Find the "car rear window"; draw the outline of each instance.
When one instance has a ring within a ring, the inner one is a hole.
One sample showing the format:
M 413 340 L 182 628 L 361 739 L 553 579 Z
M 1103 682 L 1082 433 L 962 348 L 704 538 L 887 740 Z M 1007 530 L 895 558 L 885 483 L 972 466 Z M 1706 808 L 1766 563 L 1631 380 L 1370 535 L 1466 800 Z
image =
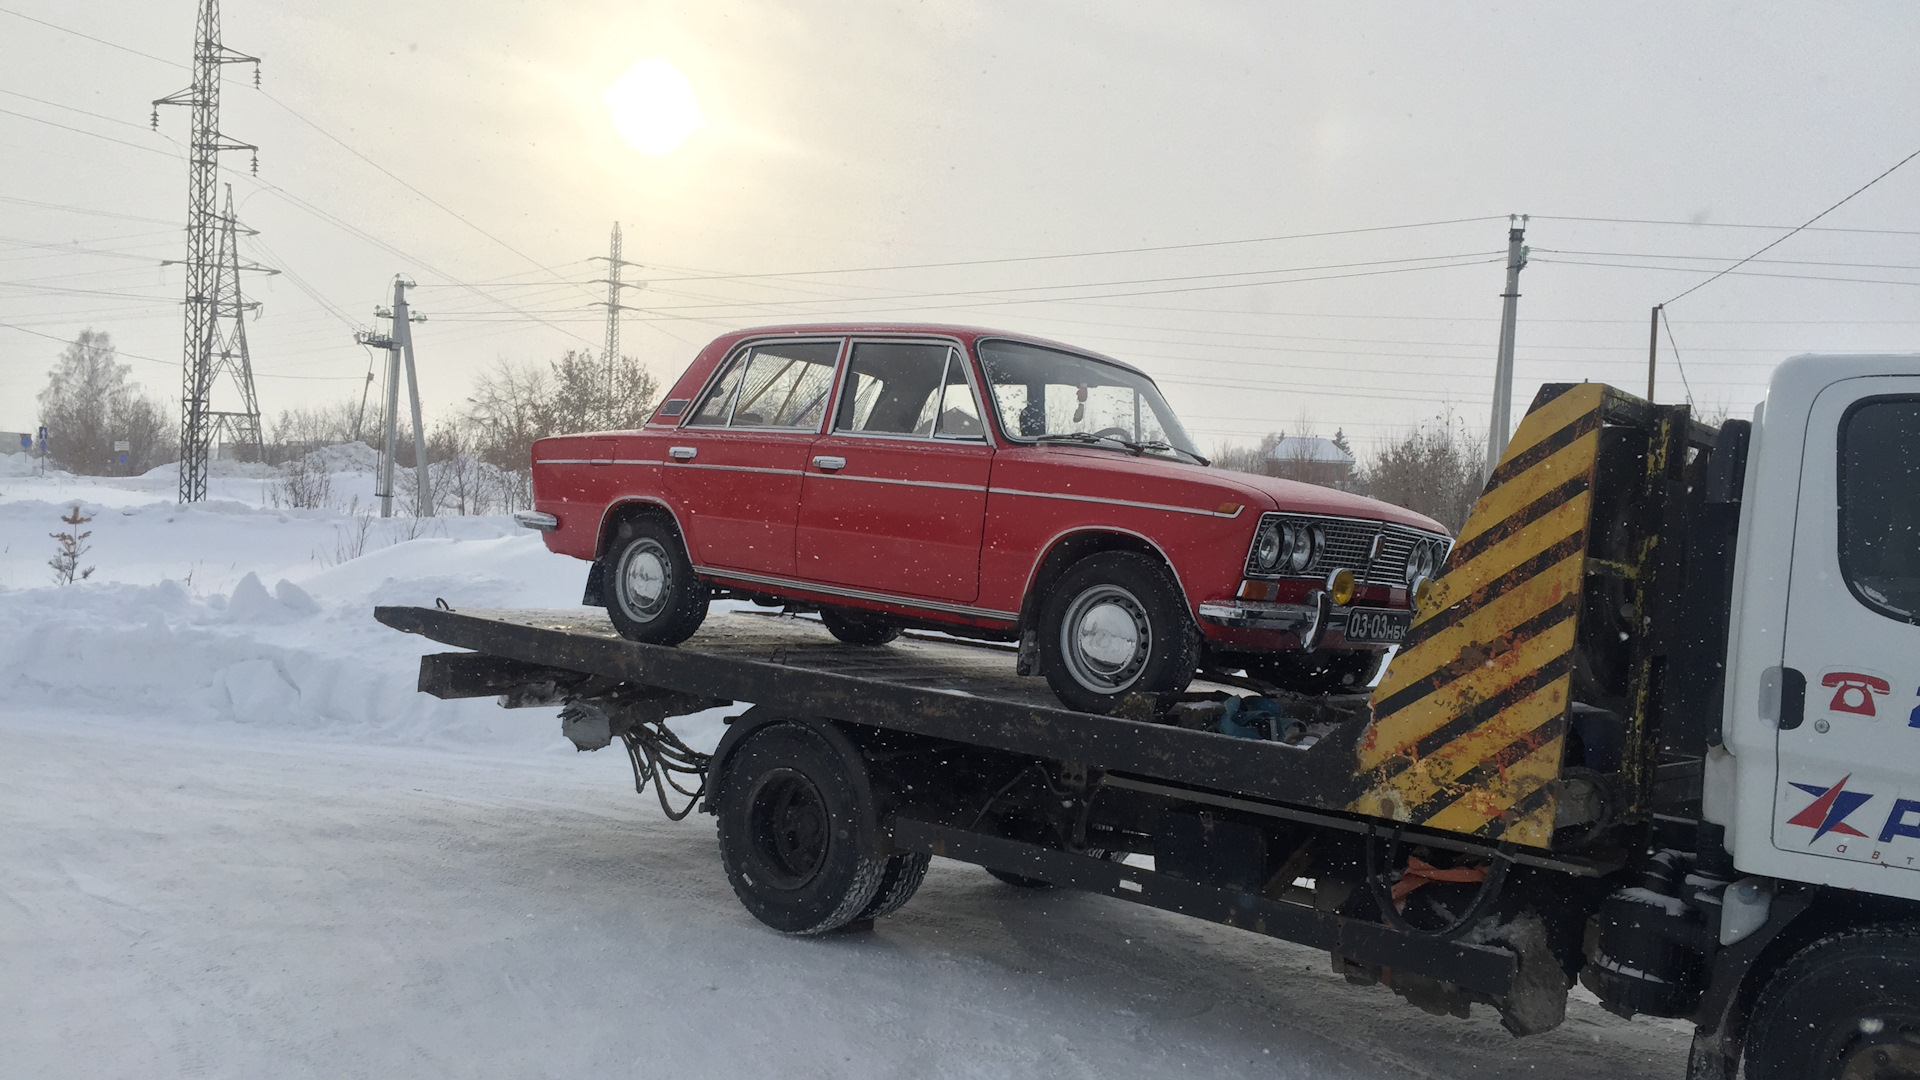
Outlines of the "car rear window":
M 734 357 L 686 423 L 691 426 L 715 426 L 753 428 L 817 429 L 824 412 L 840 347 L 837 341 L 818 342 L 781 342 L 753 346 Z
M 846 387 L 836 417 L 835 430 L 865 433 L 975 439 L 984 438 L 984 429 L 966 373 L 965 362 L 958 350 L 944 343 L 907 343 L 861 342 L 854 345 Z

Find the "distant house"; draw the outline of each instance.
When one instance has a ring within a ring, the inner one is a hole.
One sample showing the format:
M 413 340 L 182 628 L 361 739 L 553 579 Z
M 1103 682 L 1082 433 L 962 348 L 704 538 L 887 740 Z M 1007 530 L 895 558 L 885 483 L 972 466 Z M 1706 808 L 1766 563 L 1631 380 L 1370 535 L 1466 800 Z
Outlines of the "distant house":
M 1272 442 L 1265 455 L 1265 471 L 1270 475 L 1328 486 L 1339 486 L 1349 479 L 1356 464 L 1355 456 L 1343 445 L 1343 438 L 1330 439 L 1316 436 L 1285 436 Z
M 13 432 L 0 432 L 0 453 L 14 453 L 23 451 L 30 447 L 31 435 L 27 433 Z M 25 445 L 22 440 L 29 440 Z

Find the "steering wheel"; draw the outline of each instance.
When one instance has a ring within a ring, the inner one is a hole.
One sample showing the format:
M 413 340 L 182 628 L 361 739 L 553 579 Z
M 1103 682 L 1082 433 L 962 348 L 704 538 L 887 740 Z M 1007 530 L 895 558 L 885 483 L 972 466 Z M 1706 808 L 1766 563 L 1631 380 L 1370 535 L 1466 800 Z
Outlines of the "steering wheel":
M 1128 442 L 1133 441 L 1132 431 L 1115 426 L 1101 429 L 1092 433 L 1095 438 L 1110 438 Z

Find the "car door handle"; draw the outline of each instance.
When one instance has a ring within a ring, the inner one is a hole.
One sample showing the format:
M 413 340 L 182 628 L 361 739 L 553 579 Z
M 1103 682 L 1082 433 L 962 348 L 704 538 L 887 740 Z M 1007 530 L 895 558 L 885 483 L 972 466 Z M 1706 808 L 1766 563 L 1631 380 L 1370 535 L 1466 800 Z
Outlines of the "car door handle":
M 1779 730 L 1795 730 L 1803 723 L 1806 687 L 1805 674 L 1796 669 L 1784 666 L 1768 668 L 1761 674 L 1760 709 L 1762 720 L 1774 720 Z
M 697 455 L 697 448 L 681 446 L 670 447 L 668 452 L 670 457 L 676 460 L 686 461 L 694 459 Z
M 840 456 L 820 455 L 812 459 L 813 464 L 820 469 L 826 471 L 836 471 L 845 467 L 846 459 Z

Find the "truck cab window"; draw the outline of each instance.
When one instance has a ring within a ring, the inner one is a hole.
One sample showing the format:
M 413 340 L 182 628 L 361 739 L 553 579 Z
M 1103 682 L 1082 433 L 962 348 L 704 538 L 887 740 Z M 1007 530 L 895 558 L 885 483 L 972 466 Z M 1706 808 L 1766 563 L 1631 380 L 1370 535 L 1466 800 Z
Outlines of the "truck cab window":
M 1866 605 L 1894 619 L 1920 624 L 1920 398 L 1871 398 L 1853 406 L 1842 419 L 1839 437 L 1838 514 L 1839 562 L 1849 589 Z

